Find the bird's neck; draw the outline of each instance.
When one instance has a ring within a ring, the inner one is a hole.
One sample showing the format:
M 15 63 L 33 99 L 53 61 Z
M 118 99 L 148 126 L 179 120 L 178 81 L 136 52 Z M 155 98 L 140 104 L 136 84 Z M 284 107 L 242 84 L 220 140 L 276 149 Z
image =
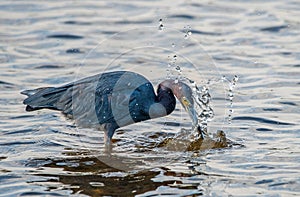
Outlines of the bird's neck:
M 149 114 L 151 118 L 156 118 L 160 117 L 165 116 L 173 112 L 175 108 L 176 104 L 176 100 L 171 90 L 172 89 L 166 88 L 168 89 L 163 89 L 159 88 L 157 92 L 157 98 L 155 103 L 150 107 Z
M 166 110 L 167 115 L 173 112 L 175 108 L 176 102 L 176 100 L 173 93 L 170 89 L 166 89 L 168 90 L 162 90 L 158 91 L 158 95 L 157 95 L 158 100 L 157 102 L 161 104 Z

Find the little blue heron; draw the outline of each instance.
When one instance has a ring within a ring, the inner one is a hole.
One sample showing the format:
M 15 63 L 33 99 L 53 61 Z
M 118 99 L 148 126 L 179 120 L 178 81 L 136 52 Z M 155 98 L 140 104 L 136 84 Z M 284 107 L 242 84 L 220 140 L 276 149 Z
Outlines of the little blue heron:
M 174 111 L 176 103 L 175 95 L 189 115 L 195 127 L 197 124 L 197 116 L 194 107 L 191 88 L 186 84 L 178 80 L 167 79 L 159 84 L 157 90 L 157 94 L 155 94 L 154 89 L 150 81 L 141 75 L 133 72 L 125 71 L 116 71 L 99 74 L 89 77 L 58 87 L 44 87 L 32 90 L 26 90 L 20 93 L 29 96 L 22 102 L 26 105 L 26 111 L 32 111 L 44 108 L 58 110 L 69 117 L 73 118 L 78 125 L 84 127 L 92 127 L 100 130 L 104 130 L 104 139 L 106 144 L 110 144 L 115 130 L 121 127 L 145 120 L 166 116 Z

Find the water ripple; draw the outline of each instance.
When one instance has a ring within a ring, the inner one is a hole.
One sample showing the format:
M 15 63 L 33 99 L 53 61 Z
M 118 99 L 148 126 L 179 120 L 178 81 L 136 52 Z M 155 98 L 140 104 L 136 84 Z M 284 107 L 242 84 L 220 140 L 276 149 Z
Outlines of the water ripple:
M 196 2 L 162 1 L 40 1 L 26 0 L 28 1 L 0 1 L 0 43 L 0 113 L 0 196 L 67 196 L 74 195 L 101 196 L 105 195 L 144 196 L 170 194 L 177 196 L 201 195 L 206 196 L 233 196 L 243 194 L 250 196 L 300 196 L 299 164 L 300 136 L 299 50 L 300 37 L 299 2 L 295 0 L 256 1 L 255 3 L 246 1 L 236 1 L 230 2 L 225 0 Z M 46 86 L 55 86 L 75 80 L 79 75 L 86 76 L 110 70 L 135 70 L 152 79 L 155 85 L 159 82 L 157 76 L 164 78 L 169 56 L 173 57 L 177 53 L 177 65 L 199 69 L 182 70 L 182 74 L 190 74 L 197 80 L 201 77 L 199 85 L 210 85 L 216 89 L 211 92 L 213 108 L 216 117 L 208 126 L 209 132 L 214 133 L 218 130 L 223 130 L 230 139 L 244 145 L 230 148 L 201 151 L 169 151 L 155 146 L 157 142 L 173 136 L 183 128 L 191 128 L 188 116 L 183 109 L 178 109 L 172 114 L 164 118 L 136 124 L 117 131 L 114 137 L 114 151 L 108 158 L 104 151 L 103 132 L 78 128 L 72 121 L 56 112 L 48 110 L 25 112 L 22 102 L 25 97 L 18 92 L 22 90 Z M 228 79 L 237 74 L 240 79 L 236 86 L 232 106 L 227 96 L 228 86 L 226 81 L 220 81 L 223 75 Z M 128 166 L 134 171 L 121 171 L 122 161 Z M 190 27 L 191 34 L 184 40 L 185 27 Z M 149 32 L 145 26 L 154 26 L 158 32 Z M 159 19 L 162 19 L 164 30 L 158 31 Z M 178 34 L 169 34 L 168 29 L 177 29 Z M 197 40 L 197 44 L 183 45 L 192 40 Z M 232 121 L 228 124 L 228 112 L 232 113 Z M 221 82 L 216 84 L 206 84 L 208 80 Z M 158 46 L 165 46 L 166 50 L 158 50 Z M 112 36 L 119 32 L 125 32 L 117 37 Z M 177 158 L 170 162 L 167 158 Z M 188 64 L 185 60 L 192 60 Z
M 81 39 L 85 38 L 83 36 L 68 34 L 55 34 L 53 35 L 48 35 L 47 38 L 51 38 L 64 39 Z
M 45 65 L 35 66 L 35 69 L 55 69 L 62 68 L 62 66 L 56 65 L 47 64 Z
M 233 117 L 232 120 L 241 120 L 250 121 L 254 121 L 262 123 L 277 125 L 295 125 L 292 123 L 285 122 L 279 121 L 277 121 L 265 118 L 258 117 L 242 116 L 235 116 L 237 117 Z
M 283 29 L 285 29 L 289 27 L 286 25 L 281 25 L 279 26 L 275 26 L 263 28 L 259 29 L 262 31 L 273 32 L 275 33 L 281 31 Z

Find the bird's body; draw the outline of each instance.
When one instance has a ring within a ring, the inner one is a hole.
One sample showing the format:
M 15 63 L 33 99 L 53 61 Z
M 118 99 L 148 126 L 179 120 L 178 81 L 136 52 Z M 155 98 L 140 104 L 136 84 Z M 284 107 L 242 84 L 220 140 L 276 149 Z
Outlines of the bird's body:
M 96 75 L 89 77 L 58 87 L 46 87 L 21 92 L 29 97 L 22 102 L 27 105 L 26 110 L 31 111 L 47 108 L 61 111 L 68 116 L 72 117 L 76 122 L 78 126 L 85 127 L 91 127 L 98 128 L 105 131 L 106 142 L 110 142 L 115 130 L 121 127 L 138 122 L 169 115 L 175 108 L 176 102 L 175 95 L 189 113 L 194 123 L 196 121 L 193 109 L 193 102 L 191 97 L 192 93 L 190 88 L 186 84 L 172 80 L 166 80 L 159 84 L 156 95 L 151 82 L 141 75 L 133 72 L 123 71 L 115 71 Z

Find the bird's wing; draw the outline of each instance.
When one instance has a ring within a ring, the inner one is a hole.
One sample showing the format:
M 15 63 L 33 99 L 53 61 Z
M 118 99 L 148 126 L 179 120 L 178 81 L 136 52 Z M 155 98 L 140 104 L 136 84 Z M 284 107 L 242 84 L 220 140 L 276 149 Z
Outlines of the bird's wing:
M 86 126 L 89 125 L 94 127 L 106 123 L 115 123 L 120 127 L 144 120 L 149 119 L 147 106 L 150 99 L 153 103 L 155 99 L 155 95 L 152 84 L 142 76 L 138 74 L 130 72 L 113 72 L 109 73 L 106 73 L 75 82 L 72 87 L 72 114 L 74 119 L 82 125 Z M 68 112 L 69 108 L 64 112 Z
M 49 87 L 23 92 L 30 97 L 24 100 L 24 104 L 28 105 L 30 110 L 35 110 L 43 108 L 47 108 L 59 110 L 65 114 L 73 117 L 79 126 L 88 127 L 96 127 L 105 123 L 115 123 L 122 126 L 147 119 L 149 119 L 147 115 L 148 102 L 154 102 L 155 96 L 152 84 L 145 78 L 137 73 L 121 71 L 113 72 L 100 74 L 85 78 L 56 88 L 52 87 Z
M 99 122 L 113 122 L 117 123 L 120 127 L 144 120 L 149 119 L 147 105 L 150 99 L 153 103 L 155 99 L 155 95 L 152 84 L 146 79 L 142 76 L 136 73 L 126 72 L 111 80 L 111 78 L 104 78 L 99 81 L 99 85 L 97 88 L 96 98 L 97 103 L 96 108 L 97 113 Z
M 125 72 L 119 71 L 118 72 L 104 73 L 85 78 L 67 85 L 71 87 L 67 90 L 71 91 L 67 95 L 65 99 L 68 100 L 72 100 L 72 105 L 65 108 L 63 112 L 67 114 L 72 114 L 73 120 L 74 118 L 78 125 L 85 127 L 96 127 L 105 123 L 111 122 L 113 119 L 113 115 L 110 110 L 111 104 L 111 100 L 112 92 L 114 84 L 117 80 Z M 61 99 L 64 100 L 64 98 Z

